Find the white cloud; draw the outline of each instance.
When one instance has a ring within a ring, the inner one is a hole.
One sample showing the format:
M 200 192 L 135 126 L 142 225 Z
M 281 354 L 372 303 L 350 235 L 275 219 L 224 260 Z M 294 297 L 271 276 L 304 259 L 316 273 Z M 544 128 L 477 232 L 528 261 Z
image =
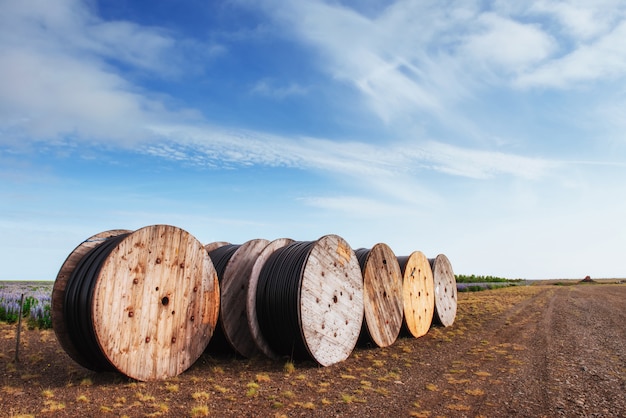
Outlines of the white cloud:
M 469 60 L 488 67 L 492 65 L 499 67 L 506 72 L 519 73 L 529 66 L 544 60 L 555 49 L 554 40 L 536 25 L 524 24 L 499 16 L 493 13 L 484 13 L 478 17 L 476 23 L 478 27 L 477 33 L 469 35 L 464 44 L 463 49 Z
M 518 86 L 526 87 L 539 86 L 546 87 L 569 88 L 581 82 L 605 82 L 624 78 L 626 74 L 626 32 L 626 19 L 608 34 L 589 44 L 581 45 L 565 56 L 548 61 L 534 69 L 520 76 L 516 82 Z
M 293 96 L 301 96 L 308 93 L 308 88 L 302 86 L 296 82 L 292 82 L 286 85 L 281 85 L 270 79 L 265 78 L 265 79 L 260 80 L 255 84 L 251 90 L 252 94 L 255 94 L 281 100 Z
M 170 76 L 183 58 L 181 51 L 189 45 L 158 29 L 144 27 L 128 22 L 103 22 L 83 2 L 65 0 L 53 3 L 44 1 L 4 2 L 0 3 L 0 61 L 4 63 L 0 68 L 0 112 L 5 132 L 0 141 L 14 141 L 23 137 L 48 140 L 66 136 L 112 141 L 121 144 L 132 143 L 145 138 L 145 125 L 154 120 L 196 119 L 197 115 L 192 111 L 172 111 L 167 108 L 162 97 L 153 97 L 122 76 L 109 62 L 116 61 L 158 76 Z
M 527 8 L 527 14 L 545 16 L 556 20 L 564 34 L 578 42 L 588 41 L 607 33 L 617 23 L 624 18 L 626 11 L 626 4 L 620 0 L 599 0 L 595 1 L 575 0 L 538 0 L 521 7 Z

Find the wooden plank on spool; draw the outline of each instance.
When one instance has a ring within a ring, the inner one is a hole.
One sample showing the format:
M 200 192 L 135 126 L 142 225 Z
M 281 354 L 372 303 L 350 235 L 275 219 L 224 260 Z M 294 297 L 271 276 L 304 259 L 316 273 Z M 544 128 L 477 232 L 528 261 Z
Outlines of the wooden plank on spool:
M 402 273 L 397 258 L 389 246 L 383 243 L 378 243 L 369 252 L 362 268 L 364 303 L 364 324 L 368 335 L 374 344 L 380 347 L 387 347 L 395 342 L 402 326 L 403 316 L 403 303 L 402 296 L 403 284 Z
M 247 358 L 253 357 L 259 353 L 252 337 L 248 323 L 247 304 L 247 296 L 252 269 L 258 257 L 264 248 L 270 243 L 266 239 L 253 239 L 242 244 L 230 258 L 225 268 L 220 285 L 221 294 L 220 321 L 227 341 L 237 353 Z
M 214 331 L 218 318 L 220 298 L 217 275 L 208 254 L 203 245 L 186 231 L 169 225 L 155 225 L 142 228 L 125 237 L 112 251 L 103 263 L 94 287 L 92 314 L 95 335 L 104 356 L 122 373 L 132 378 L 144 381 L 164 379 L 178 375 L 191 366 L 204 351 Z
M 456 316 L 457 306 L 457 289 L 455 276 L 453 272 L 451 264 L 448 258 L 444 254 L 440 254 L 433 259 L 429 260 L 433 272 L 435 291 L 435 320 L 444 327 L 451 326 L 454 322 Z
M 88 368 L 89 365 L 80 353 L 80 351 L 73 343 L 69 335 L 64 314 L 65 295 L 68 281 L 80 260 L 91 250 L 99 245 L 109 238 L 115 237 L 119 235 L 131 232 L 131 230 L 117 229 L 101 232 L 90 237 L 81 243 L 71 252 L 62 265 L 56 277 L 53 287 L 51 299 L 51 320 L 53 329 L 57 339 L 64 350 L 72 359 L 82 366 Z
M 272 241 L 264 247 L 257 257 L 251 271 L 248 286 L 248 291 L 246 301 L 246 310 L 250 335 L 258 350 L 269 358 L 277 359 L 278 355 L 272 349 L 263 334 L 258 320 L 256 303 L 257 299 L 257 292 L 259 277 L 262 269 L 268 259 L 275 251 L 288 245 L 294 242 L 291 238 L 281 238 Z
M 319 239 L 312 248 L 303 268 L 299 302 L 299 316 L 304 343 L 312 358 L 321 365 L 328 366 L 347 359 L 352 352 L 358 340 L 364 315 L 363 300 L 363 282 L 357 257 L 346 241 L 337 235 L 328 235 Z
M 404 315 L 404 324 L 406 329 L 413 337 L 418 338 L 426 334 L 430 328 L 432 323 L 435 306 L 435 297 L 433 276 L 429 261 L 423 253 L 419 251 L 415 251 L 407 257 L 398 257 L 403 276 L 403 293 Z
M 226 245 L 230 245 L 230 243 L 229 242 L 219 241 L 220 242 L 215 242 L 209 243 L 204 246 L 205 250 L 210 253 L 212 251 L 216 249 Z

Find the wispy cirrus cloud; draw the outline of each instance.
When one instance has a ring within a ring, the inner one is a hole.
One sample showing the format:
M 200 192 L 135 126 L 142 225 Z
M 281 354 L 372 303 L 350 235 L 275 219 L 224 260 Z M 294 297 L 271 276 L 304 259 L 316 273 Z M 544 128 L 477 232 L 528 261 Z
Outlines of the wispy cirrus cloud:
M 0 136 L 0 141 L 11 142 L 29 140 L 54 139 L 65 136 L 126 144 L 147 138 L 145 127 L 150 121 L 197 119 L 198 112 L 188 109 L 178 109 L 168 105 L 168 98 L 143 89 L 113 64 L 121 64 L 150 76 L 165 77 L 177 76 L 181 68 L 190 68 L 194 62 L 187 59 L 185 53 L 194 48 L 192 41 L 178 38 L 161 29 L 142 26 L 131 22 L 101 20 L 85 2 L 73 0 L 62 0 L 53 4 L 45 1 L 3 2 L 0 6 L 0 60 L 5 64 L 0 67 L 0 122 L 5 135 Z
M 309 89 L 295 82 L 293 82 L 286 84 L 281 84 L 271 79 L 265 78 L 260 80 L 252 87 L 251 92 L 252 94 L 269 97 L 275 99 L 281 100 L 293 96 L 301 96 L 307 94 L 308 90 Z

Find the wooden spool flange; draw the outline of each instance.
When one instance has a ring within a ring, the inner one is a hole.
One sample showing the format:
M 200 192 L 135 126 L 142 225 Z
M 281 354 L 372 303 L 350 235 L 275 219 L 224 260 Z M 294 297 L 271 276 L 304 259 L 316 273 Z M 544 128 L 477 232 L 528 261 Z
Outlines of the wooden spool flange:
M 415 251 L 409 256 L 398 257 L 403 276 L 403 295 L 404 317 L 404 327 L 409 334 L 416 338 L 418 338 L 426 334 L 431 327 L 432 323 L 435 306 L 435 297 L 433 275 L 429 261 L 423 253 L 419 251 Z
M 456 280 L 449 260 L 445 255 L 441 254 L 435 258 L 429 260 L 433 273 L 435 289 L 435 320 L 444 327 L 451 326 L 454 322 L 456 316 L 457 306 L 457 293 Z
M 277 250 L 289 244 L 293 243 L 293 240 L 288 238 L 281 238 L 271 241 L 259 254 L 252 268 L 248 285 L 248 291 L 246 301 L 248 323 L 250 335 L 258 350 L 266 356 L 273 359 L 277 359 L 278 355 L 274 352 L 262 333 L 260 327 L 257 315 L 256 306 L 257 291 L 259 276 L 262 269 L 268 258 Z
M 336 235 L 328 235 L 319 239 L 312 248 L 304 266 L 300 290 L 299 308 L 302 336 L 310 356 L 322 366 L 328 366 L 347 359 L 356 345 L 362 324 L 364 311 L 363 304 L 363 282 L 359 265 L 355 253 L 344 239 Z
M 403 284 L 402 273 L 396 256 L 388 245 L 379 242 L 370 250 L 360 249 L 356 251 L 359 259 L 363 280 L 364 308 L 364 320 L 362 332 L 378 347 L 387 347 L 396 341 L 402 326 L 403 314 L 403 303 L 402 296 Z M 366 255 L 364 261 L 359 255 Z
M 67 329 L 64 313 L 64 303 L 67 283 L 78 263 L 88 252 L 99 245 L 107 239 L 131 232 L 132 231 L 122 229 L 103 231 L 88 238 L 77 246 L 66 259 L 62 265 L 56 277 L 53 287 L 51 299 L 51 320 L 53 329 L 59 343 L 64 350 L 72 359 L 85 368 L 89 368 L 90 364 L 83 356 L 80 351 L 73 343 Z
M 214 331 L 218 316 L 220 299 L 217 275 L 208 254 L 201 243 L 184 230 L 172 226 L 156 225 L 137 230 L 122 240 L 113 250 L 104 262 L 98 275 L 93 298 L 93 317 L 95 333 L 104 355 L 121 373 L 138 380 L 158 380 L 178 375 L 191 366 L 204 351 Z
M 209 243 L 204 246 L 205 250 L 209 253 L 214 250 L 221 247 L 226 245 L 230 245 L 230 243 L 228 242 L 221 241 L 217 242 L 213 242 Z
M 235 351 L 242 356 L 250 358 L 256 355 L 258 351 L 251 334 L 248 322 L 247 302 L 248 291 L 252 269 L 258 257 L 264 248 L 270 243 L 266 239 L 253 239 L 239 246 L 229 260 L 224 270 L 222 279 L 220 283 L 221 296 L 220 319 L 225 338 Z
M 178 375 L 192 365 L 203 352 L 211 337 L 216 325 L 219 309 L 219 286 L 216 273 L 209 257 L 201 243 L 184 230 L 169 225 L 156 225 L 143 228 L 129 234 L 116 243 L 109 254 L 100 263 L 88 281 L 93 284 L 93 292 L 89 306 L 95 339 L 102 354 L 115 369 L 129 377 L 143 381 L 163 379 Z

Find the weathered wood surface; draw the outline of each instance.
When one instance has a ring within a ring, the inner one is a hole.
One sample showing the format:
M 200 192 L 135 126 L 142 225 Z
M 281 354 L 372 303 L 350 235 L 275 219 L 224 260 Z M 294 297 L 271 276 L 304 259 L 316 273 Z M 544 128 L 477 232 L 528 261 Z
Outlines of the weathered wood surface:
M 301 282 L 299 308 L 302 334 L 305 345 L 312 358 L 324 367 L 346 360 L 352 352 L 359 337 L 364 314 L 363 301 L 363 282 L 359 265 L 355 253 L 344 239 L 335 235 L 328 235 L 319 239 L 313 247 L 305 263 Z
M 426 334 L 431 327 L 432 323 L 435 306 L 435 297 L 433 275 L 429 261 L 423 253 L 419 251 L 415 251 L 408 256 L 398 257 L 403 276 L 404 325 L 409 334 L 416 338 L 418 338 Z
M 373 246 L 367 253 L 367 257 L 361 267 L 363 279 L 364 309 L 364 319 L 363 330 L 372 342 L 379 347 L 387 347 L 395 342 L 402 327 L 403 315 L 403 301 L 402 297 L 403 283 L 402 273 L 397 258 L 389 246 L 382 242 Z
M 205 250 L 209 253 L 214 250 L 221 247 L 226 245 L 230 245 L 230 243 L 229 242 L 219 241 L 217 242 L 213 242 L 209 243 L 204 246 Z
M 455 276 L 449 259 L 443 254 L 439 254 L 436 258 L 429 260 L 433 272 L 435 291 L 435 311 L 434 318 L 440 324 L 447 327 L 452 325 L 456 317 L 457 305 L 457 289 Z
M 231 257 L 226 265 L 220 285 L 221 296 L 220 320 L 227 341 L 238 354 L 248 358 L 255 357 L 259 352 L 250 332 L 247 309 L 247 297 L 252 269 L 263 249 L 270 243 L 266 239 L 255 239 L 246 242 L 239 247 Z
M 123 374 L 141 381 L 164 379 L 178 375 L 191 366 L 204 351 L 214 331 L 217 322 L 220 300 L 218 279 L 214 267 L 204 246 L 186 231 L 167 225 L 154 225 L 137 230 L 121 241 L 103 263 L 95 285 L 92 311 L 95 335 L 105 356 Z
M 260 252 L 252 268 L 248 285 L 248 289 L 246 302 L 247 308 L 246 310 L 250 335 L 258 350 L 266 356 L 276 360 L 278 356 L 272 348 L 263 334 L 258 320 L 257 311 L 257 291 L 259 279 L 263 267 L 268 259 L 275 251 L 288 245 L 294 242 L 291 238 L 281 238 L 272 241 Z
M 65 298 L 68 281 L 80 260 L 91 250 L 110 238 L 131 232 L 130 230 L 119 229 L 101 232 L 90 237 L 81 243 L 71 252 L 62 265 L 56 277 L 53 287 L 51 299 L 51 319 L 54 332 L 59 343 L 66 353 L 75 361 L 82 366 L 88 368 L 89 364 L 81 354 L 79 349 L 74 344 L 69 334 L 64 313 Z

